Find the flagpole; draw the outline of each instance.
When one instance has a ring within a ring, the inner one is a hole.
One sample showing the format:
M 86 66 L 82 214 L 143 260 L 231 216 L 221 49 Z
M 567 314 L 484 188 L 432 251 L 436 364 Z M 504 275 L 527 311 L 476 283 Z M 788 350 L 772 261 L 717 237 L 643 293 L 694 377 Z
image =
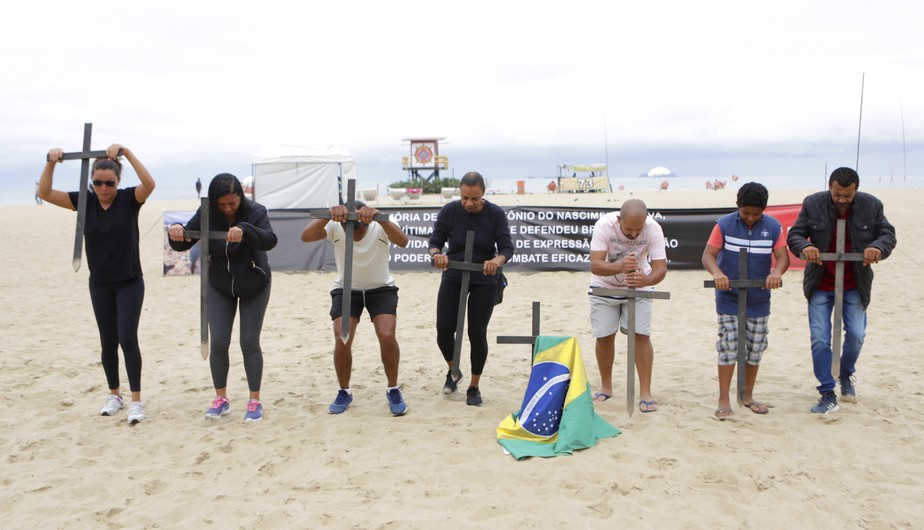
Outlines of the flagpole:
M 903 181 L 905 181 L 907 177 L 906 158 L 905 133 L 905 127 L 903 113 L 903 103 L 900 97 L 900 107 L 902 128 L 903 150 Z
M 862 75 L 861 84 L 861 94 L 860 107 L 858 129 L 857 151 L 856 156 L 856 162 L 855 171 L 859 172 L 859 164 L 860 142 L 860 135 L 862 123 L 862 118 L 863 100 L 865 84 L 865 71 Z
M 606 175 L 609 181 L 608 149 L 608 142 L 607 131 L 606 116 L 605 107 L 603 113 L 604 137 L 605 157 L 606 171 Z M 610 191 L 612 191 L 611 184 L 610 185 Z

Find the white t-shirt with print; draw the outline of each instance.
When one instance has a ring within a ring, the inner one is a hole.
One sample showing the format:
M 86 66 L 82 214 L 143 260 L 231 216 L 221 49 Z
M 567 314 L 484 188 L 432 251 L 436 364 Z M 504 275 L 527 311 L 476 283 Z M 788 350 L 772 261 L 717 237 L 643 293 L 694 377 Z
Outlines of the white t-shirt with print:
M 381 225 L 374 221 L 369 225 L 364 237 L 359 241 L 354 241 L 353 249 L 352 290 L 364 291 L 385 286 L 394 286 L 395 282 L 389 270 L 389 256 L 390 242 L 387 235 Z M 343 288 L 343 272 L 345 257 L 345 231 L 340 223 L 329 222 L 324 226 L 327 236 L 333 244 L 337 269 L 337 277 L 334 283 L 334 288 Z
M 630 239 L 623 234 L 617 220 L 618 212 L 611 212 L 598 219 L 594 227 L 591 245 L 591 252 L 598 251 L 606 251 L 606 262 L 615 262 L 620 260 L 631 252 L 635 253 L 638 257 L 640 265 L 644 274 L 649 274 L 651 270 L 650 260 L 666 260 L 666 253 L 665 240 L 662 229 L 658 223 L 650 216 L 646 218 L 644 227 L 636 239 Z M 604 276 L 592 274 L 591 287 L 598 287 L 620 289 L 626 289 L 625 274 L 621 273 L 616 275 Z M 639 290 L 654 290 L 654 286 L 646 286 Z

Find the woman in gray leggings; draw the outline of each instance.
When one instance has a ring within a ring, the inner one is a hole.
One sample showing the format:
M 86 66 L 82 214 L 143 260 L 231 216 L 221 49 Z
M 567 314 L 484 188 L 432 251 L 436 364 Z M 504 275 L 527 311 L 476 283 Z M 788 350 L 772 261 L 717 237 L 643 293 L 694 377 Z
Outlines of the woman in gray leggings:
M 210 351 L 210 365 L 216 396 L 204 416 L 210 420 L 230 414 L 230 402 L 227 396 L 227 380 L 229 369 L 229 350 L 235 313 L 240 308 L 240 342 L 250 394 L 244 421 L 258 421 L 262 419 L 263 409 L 260 399 L 263 360 L 260 339 L 264 317 L 270 296 L 271 275 L 266 252 L 276 246 L 277 238 L 270 224 L 266 208 L 245 197 L 241 183 L 235 176 L 226 173 L 215 176 L 209 187 L 209 223 L 212 230 L 229 232 L 225 241 L 211 240 L 209 246 L 209 275 L 208 318 L 211 338 Z M 185 238 L 185 230 L 200 230 L 200 215 L 198 211 L 186 225 L 174 224 L 168 230 L 171 248 L 178 251 L 189 250 L 197 240 Z

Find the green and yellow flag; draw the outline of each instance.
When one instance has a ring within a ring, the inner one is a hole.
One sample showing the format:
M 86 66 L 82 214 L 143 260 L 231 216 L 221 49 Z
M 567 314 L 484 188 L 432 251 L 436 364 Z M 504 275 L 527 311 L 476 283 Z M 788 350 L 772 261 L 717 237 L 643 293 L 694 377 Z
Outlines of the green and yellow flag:
M 539 336 L 535 342 L 530 378 L 520 410 L 504 419 L 497 429 L 497 441 L 517 460 L 532 456 L 551 457 L 594 446 L 599 439 L 617 436 L 621 432 L 595 413 L 590 388 L 577 341 L 574 337 Z

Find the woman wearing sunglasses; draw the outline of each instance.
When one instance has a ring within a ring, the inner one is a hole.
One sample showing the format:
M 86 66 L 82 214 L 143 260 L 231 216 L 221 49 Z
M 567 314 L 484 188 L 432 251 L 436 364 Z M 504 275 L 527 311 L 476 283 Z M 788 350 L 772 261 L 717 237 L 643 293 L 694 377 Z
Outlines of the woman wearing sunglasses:
M 138 219 L 139 209 L 155 188 L 155 182 L 148 171 L 129 148 L 114 143 L 106 151 L 108 157 L 95 160 L 92 167 L 92 191 L 87 196 L 84 232 L 87 263 L 90 272 L 89 281 L 90 296 L 100 335 L 102 363 L 110 394 L 99 414 L 111 417 L 124 407 L 120 386 L 118 347 L 122 348 L 131 394 L 127 420 L 132 424 L 145 420 L 144 405 L 141 399 L 141 374 L 142 360 L 137 334 L 144 295 L 144 285 L 140 261 Z M 39 182 L 39 196 L 45 201 L 68 210 L 77 210 L 79 192 L 64 192 L 52 188 L 55 164 L 63 160 L 63 152 L 59 147 L 48 151 L 47 162 Z M 122 165 L 118 159 L 120 150 L 132 166 L 140 181 L 138 186 L 119 189 Z

